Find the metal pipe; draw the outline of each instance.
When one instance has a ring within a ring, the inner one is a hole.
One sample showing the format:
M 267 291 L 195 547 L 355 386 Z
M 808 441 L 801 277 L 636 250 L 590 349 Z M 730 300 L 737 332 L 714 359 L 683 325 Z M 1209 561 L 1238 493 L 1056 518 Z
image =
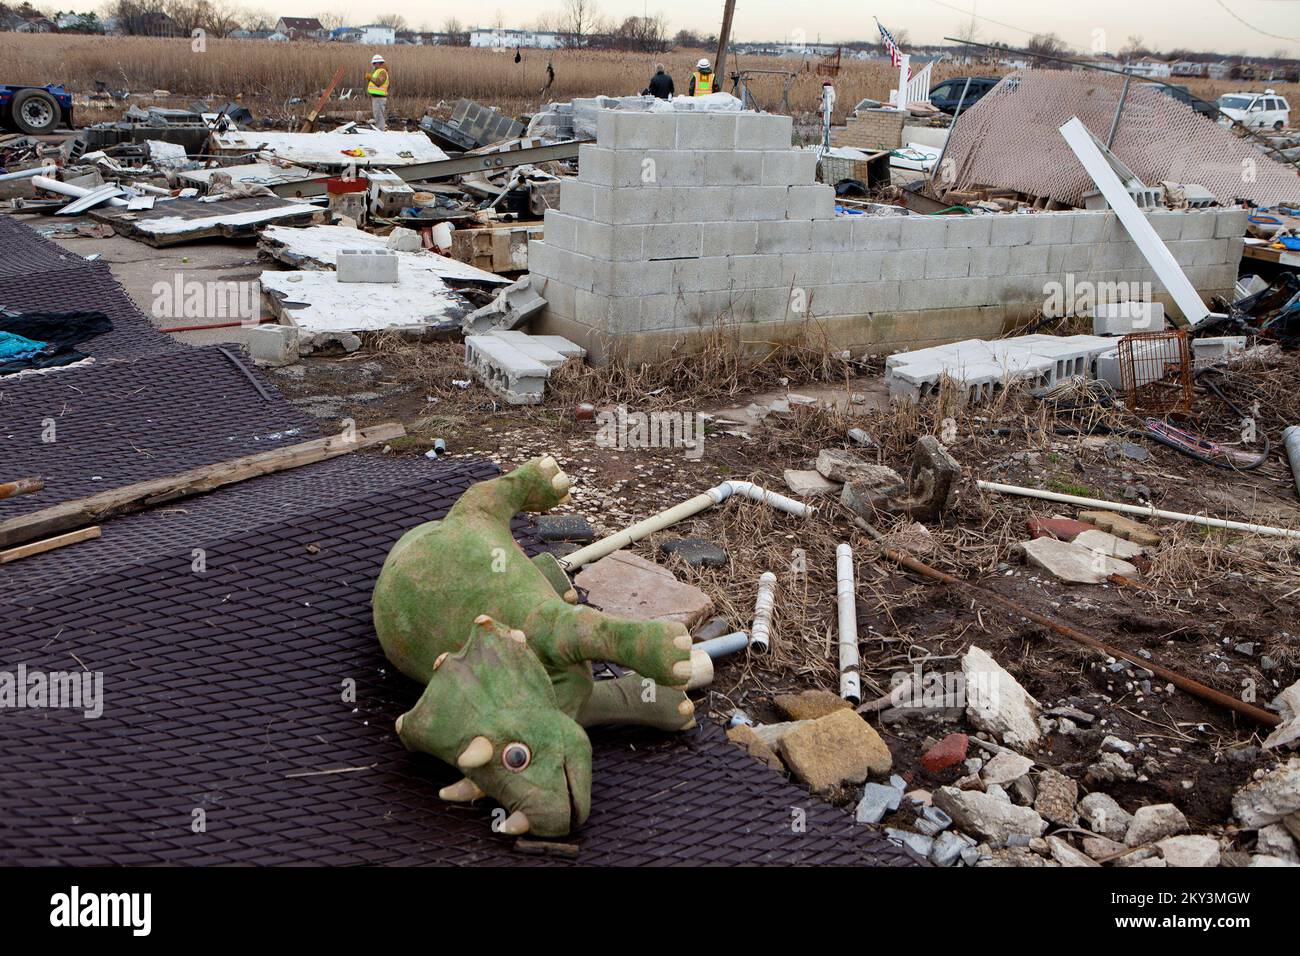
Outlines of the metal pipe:
M 779 510 L 801 517 L 807 517 L 815 512 L 811 506 L 745 481 L 725 481 L 717 486 L 688 500 L 650 517 L 559 559 L 561 566 L 568 570 L 590 563 L 726 500 L 734 494 L 765 503 Z
M 1249 533 L 1292 538 L 1300 538 L 1300 531 L 1276 527 L 1163 510 L 1150 505 L 1146 506 L 1134 505 L 1053 492 L 1019 486 L 976 480 L 977 486 L 982 489 L 1001 493 L 1145 516 Z
M 1112 148 L 1131 83 L 1131 74 L 1126 72 L 1123 86 L 1120 98 L 1111 124 L 1106 142 L 1107 149 Z
M 0 484 L 0 500 L 17 495 L 40 492 L 45 486 L 44 479 L 40 477 L 34 477 L 20 479 Z
M 11 181 L 37 176 L 42 176 L 57 172 L 58 167 L 52 164 L 38 167 L 34 167 L 24 170 L 0 174 L 0 182 Z
M 907 553 L 887 546 L 883 535 L 863 519 L 854 517 L 854 523 L 881 545 L 884 554 L 892 560 L 919 574 L 966 591 L 985 603 L 995 605 L 1013 614 L 1038 624 L 1077 643 L 1087 646 L 1113 657 L 1125 660 L 1200 698 L 1217 704 L 1267 726 L 1277 726 L 1281 721 L 1280 717 L 1139 656 L 1109 645 L 1094 637 L 1031 610 L 994 592 L 962 580 L 925 564 Z
M 44 176 L 35 176 L 32 180 L 34 186 L 39 189 L 76 198 L 81 198 L 90 194 L 93 190 L 51 179 Z M 127 205 L 127 200 L 111 197 L 105 201 L 109 205 L 123 207 Z
M 1292 425 L 1284 429 L 1282 433 L 1285 451 L 1294 477 L 1298 495 L 1300 495 L 1300 426 Z
M 836 548 L 837 566 L 837 600 L 839 639 L 838 647 L 840 676 L 840 697 L 856 705 L 861 699 L 856 611 L 854 564 L 852 548 L 848 543 L 841 543 Z
M 755 606 L 755 614 L 751 628 L 749 646 L 751 653 L 766 653 L 770 647 L 771 623 L 774 606 L 777 579 L 774 573 L 767 571 L 760 576 Z

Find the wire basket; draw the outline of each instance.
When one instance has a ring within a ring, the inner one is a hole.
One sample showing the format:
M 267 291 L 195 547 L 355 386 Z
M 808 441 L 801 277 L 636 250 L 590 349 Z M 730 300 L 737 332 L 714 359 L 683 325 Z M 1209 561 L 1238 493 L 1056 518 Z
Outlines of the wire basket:
M 1130 409 L 1160 415 L 1190 412 L 1194 397 L 1189 340 L 1185 329 L 1137 333 L 1122 336 L 1118 343 L 1118 354 L 1122 392 Z

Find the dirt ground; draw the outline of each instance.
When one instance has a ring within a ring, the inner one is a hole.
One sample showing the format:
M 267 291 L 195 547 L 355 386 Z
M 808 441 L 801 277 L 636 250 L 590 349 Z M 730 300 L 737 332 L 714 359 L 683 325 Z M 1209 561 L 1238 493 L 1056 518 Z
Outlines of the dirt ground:
M 620 529 L 729 478 L 746 478 L 783 493 L 785 468 L 810 468 L 821 447 L 849 447 L 847 427 L 862 427 L 878 439 L 877 459 L 906 475 L 915 437 L 956 428 L 948 445 L 966 474 L 957 507 L 924 538 L 897 538 L 923 561 L 1232 695 L 1265 703 L 1297 678 L 1298 549 L 1273 538 L 1228 534 L 1161 522 L 1162 540 L 1140 578 L 1126 585 L 1070 586 L 1016 558 L 1030 516 L 1074 515 L 1069 506 L 982 492 L 971 481 L 980 478 L 1114 500 L 1149 500 L 1166 509 L 1300 528 L 1300 509 L 1287 465 L 1276 449 L 1255 472 L 1225 470 L 1196 462 L 1160 445 L 1131 438 L 1141 462 L 1124 456 L 1118 435 L 1056 435 L 1052 429 L 1081 420 L 1049 415 L 1034 398 L 1010 394 L 990 408 L 889 406 L 874 361 L 808 375 L 806 364 L 786 358 L 705 387 L 673 387 L 683 368 L 585 373 L 557 381 L 539 407 L 505 407 L 475 381 L 466 387 L 459 342 L 414 346 L 378 339 L 352 355 L 311 359 L 273 373 L 284 393 L 330 423 L 403 421 L 409 434 L 386 453 L 422 455 L 441 437 L 450 457 L 489 457 L 507 469 L 539 454 L 553 453 L 575 480 L 572 503 L 559 510 L 584 515 L 600 536 Z M 888 692 L 892 676 L 922 664 L 929 670 L 958 671 L 960 654 L 976 643 L 1009 670 L 1045 707 L 1070 706 L 1096 715 L 1092 729 L 1051 738 L 1038 760 L 1082 780 L 1103 736 L 1112 735 L 1140 746 L 1137 781 L 1095 783 L 1127 806 L 1171 801 L 1183 810 L 1196 832 L 1221 832 L 1230 815 L 1229 797 L 1272 759 L 1257 749 L 1267 730 L 1157 680 L 1151 681 L 1027 621 L 900 570 L 851 523 L 849 512 L 833 498 L 821 498 L 814 517 L 803 520 L 735 499 L 637 544 L 634 549 L 703 588 L 735 629 L 748 629 L 758 574 L 769 569 L 778 575 L 777 623 L 771 655 L 725 658 L 701 708 L 723 722 L 739 707 L 758 721 L 780 720 L 771 699 L 781 691 L 838 687 L 835 644 L 834 549 L 843 540 L 855 547 L 864 698 Z M 682 449 L 613 449 L 597 444 L 597 423 L 574 415 L 579 399 L 636 411 L 735 409 L 783 392 L 841 398 L 746 427 L 715 419 L 708 425 L 702 457 L 688 457 Z M 1274 354 L 1221 376 L 1221 388 L 1238 407 L 1258 408 L 1260 430 L 1276 437 L 1284 423 L 1300 420 L 1300 372 L 1293 356 Z M 933 778 L 919 764 L 927 743 L 963 726 L 962 716 L 941 712 L 881 724 L 898 772 L 925 790 L 951 782 L 966 771 L 959 766 Z M 727 548 L 728 566 L 698 570 L 655 554 L 661 539 L 702 536 Z M 1220 398 L 1200 388 L 1192 426 L 1221 441 L 1239 442 L 1240 422 Z

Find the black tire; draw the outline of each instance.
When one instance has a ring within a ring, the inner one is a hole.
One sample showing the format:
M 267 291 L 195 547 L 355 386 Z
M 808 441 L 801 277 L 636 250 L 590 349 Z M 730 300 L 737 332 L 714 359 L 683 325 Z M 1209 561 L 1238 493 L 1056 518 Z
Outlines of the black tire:
M 11 103 L 11 116 L 13 124 L 20 131 L 29 135 L 41 135 L 54 132 L 60 121 L 61 109 L 56 99 L 49 92 L 39 89 L 24 89 L 15 94 Z
M 1273 125 L 1273 129 L 1276 131 L 1281 131 L 1283 128 L 1283 124 L 1281 120 L 1277 120 Z

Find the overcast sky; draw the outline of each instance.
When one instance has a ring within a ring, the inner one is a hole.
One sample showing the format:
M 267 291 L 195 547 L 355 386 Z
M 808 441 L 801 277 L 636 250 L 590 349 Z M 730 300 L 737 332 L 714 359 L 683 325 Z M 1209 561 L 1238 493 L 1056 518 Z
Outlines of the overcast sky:
M 1016 46 L 1036 32 L 1054 32 L 1077 51 L 1090 52 L 1097 46 L 1115 53 L 1132 36 L 1141 36 L 1148 46 L 1162 50 L 1184 48 L 1268 55 L 1285 48 L 1290 56 L 1300 55 L 1300 0 L 988 0 L 821 0 L 815 3 L 784 0 L 737 0 L 734 35 L 740 42 L 806 36 L 808 42 L 875 38 L 874 15 L 891 31 L 907 30 L 912 42 L 935 42 L 960 30 L 976 14 L 980 40 L 998 40 Z M 467 5 L 423 0 L 375 0 L 365 3 L 331 0 L 287 0 L 273 6 L 277 13 L 308 15 L 327 9 L 345 13 L 356 23 L 387 12 L 401 13 L 413 27 L 439 28 L 450 14 L 465 24 L 489 26 L 499 17 L 506 26 L 528 26 L 541 14 L 560 10 L 564 0 L 493 0 Z M 630 15 L 663 12 L 672 31 L 686 28 L 709 34 L 718 30 L 724 0 L 594 0 L 601 14 L 616 21 Z

